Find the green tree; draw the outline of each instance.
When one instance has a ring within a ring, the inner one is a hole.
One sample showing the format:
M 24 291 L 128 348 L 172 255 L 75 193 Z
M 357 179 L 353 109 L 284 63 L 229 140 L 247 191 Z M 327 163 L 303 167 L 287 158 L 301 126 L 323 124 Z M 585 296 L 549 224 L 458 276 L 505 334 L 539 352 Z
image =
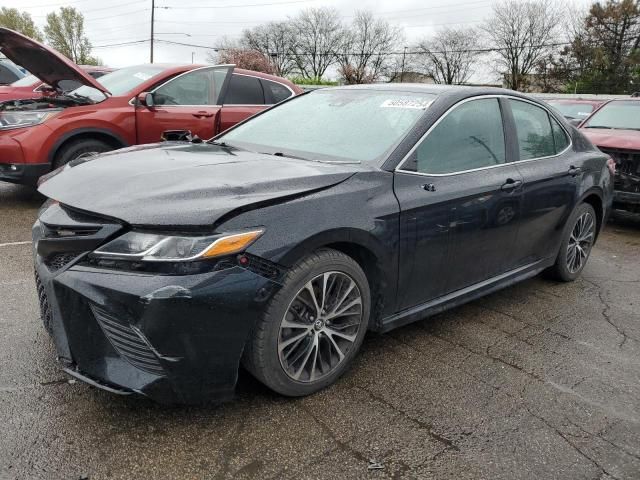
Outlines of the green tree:
M 583 21 L 583 29 L 574 37 L 570 50 L 570 57 L 575 74 L 573 79 L 574 89 L 584 93 L 602 93 L 617 94 L 632 93 L 640 78 L 640 4 L 633 0 L 609 0 L 605 3 L 593 3 Z
M 91 56 L 92 46 L 84 31 L 84 15 L 72 7 L 61 7 L 59 13 L 53 12 L 47 15 L 44 30 L 48 43 L 54 48 L 77 64 L 84 64 L 97 65 L 101 63 L 98 58 Z
M 43 36 L 35 24 L 30 14 L 26 12 L 21 12 L 15 8 L 0 7 L 0 26 L 14 30 L 38 41 L 43 41 Z

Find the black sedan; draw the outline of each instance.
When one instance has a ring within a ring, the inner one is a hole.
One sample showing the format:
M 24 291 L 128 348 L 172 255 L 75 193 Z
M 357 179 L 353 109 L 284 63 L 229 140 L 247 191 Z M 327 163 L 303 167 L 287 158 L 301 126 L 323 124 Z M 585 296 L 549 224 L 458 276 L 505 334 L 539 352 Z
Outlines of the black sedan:
M 139 393 L 163 402 L 198 402 L 231 397 L 241 364 L 274 391 L 291 396 L 308 395 L 336 381 L 351 364 L 368 330 L 383 332 L 474 299 L 545 271 L 563 281 L 573 281 L 581 272 L 607 216 L 612 200 L 612 162 L 566 121 L 543 104 L 519 93 L 499 89 L 398 85 L 377 85 L 317 90 L 285 102 L 258 115 L 210 141 L 172 142 L 123 150 L 73 162 L 46 179 L 39 190 L 49 198 L 33 229 L 36 278 L 44 323 L 52 335 L 65 372 L 95 386 L 121 394 Z

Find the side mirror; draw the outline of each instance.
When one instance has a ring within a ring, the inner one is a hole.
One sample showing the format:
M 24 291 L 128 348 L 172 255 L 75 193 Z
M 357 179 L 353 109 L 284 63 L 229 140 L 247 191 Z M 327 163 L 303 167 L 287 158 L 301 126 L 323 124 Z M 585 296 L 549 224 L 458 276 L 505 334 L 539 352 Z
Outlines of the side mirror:
M 573 126 L 577 127 L 582 123 L 582 119 L 578 118 L 574 118 L 570 120 L 569 119 L 569 123 Z
M 154 101 L 153 94 L 149 92 L 143 92 L 137 95 L 137 102 L 142 105 L 149 107 L 153 107 L 154 105 Z

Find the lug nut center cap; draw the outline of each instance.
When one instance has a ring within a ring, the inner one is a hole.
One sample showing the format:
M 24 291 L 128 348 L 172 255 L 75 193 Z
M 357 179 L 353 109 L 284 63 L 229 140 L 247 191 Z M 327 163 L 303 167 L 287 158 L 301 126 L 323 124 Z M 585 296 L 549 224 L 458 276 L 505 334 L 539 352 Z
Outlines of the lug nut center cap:
M 319 331 L 323 329 L 325 325 L 325 324 L 324 320 L 319 319 L 314 322 L 314 329 L 317 331 Z

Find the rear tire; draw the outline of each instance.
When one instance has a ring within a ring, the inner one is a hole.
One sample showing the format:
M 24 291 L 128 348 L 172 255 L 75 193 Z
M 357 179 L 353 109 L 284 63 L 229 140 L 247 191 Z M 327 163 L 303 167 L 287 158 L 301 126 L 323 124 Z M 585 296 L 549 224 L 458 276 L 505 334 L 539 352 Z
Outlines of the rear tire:
M 333 383 L 349 368 L 361 345 L 367 329 L 370 312 L 370 289 L 365 273 L 351 257 L 335 250 L 323 249 L 312 254 L 295 265 L 286 275 L 282 287 L 269 303 L 263 316 L 258 321 L 246 346 L 243 358 L 245 368 L 270 389 L 287 396 L 303 396 L 311 394 Z
M 113 146 L 101 140 L 90 138 L 73 141 L 62 147 L 57 154 L 52 168 L 55 169 L 65 165 L 71 161 L 82 157 L 114 150 Z
M 596 237 L 597 219 L 594 208 L 590 205 L 586 203 L 582 203 L 574 210 L 566 224 L 560 249 L 555 263 L 548 271 L 549 276 L 559 281 L 568 282 L 574 281 L 580 275 L 586 264 Z

